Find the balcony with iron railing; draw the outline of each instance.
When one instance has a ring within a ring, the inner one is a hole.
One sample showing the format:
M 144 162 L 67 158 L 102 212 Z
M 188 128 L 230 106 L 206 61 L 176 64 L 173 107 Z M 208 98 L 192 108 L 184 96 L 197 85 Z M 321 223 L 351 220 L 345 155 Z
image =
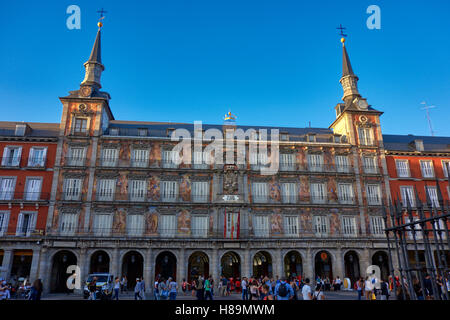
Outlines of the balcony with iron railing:
M 4 156 L 2 157 L 2 161 L 1 163 L 2 167 L 13 168 L 20 167 L 21 159 L 21 157 L 14 157 Z
M 2 203 L 17 202 L 45 202 L 49 201 L 50 197 L 50 193 L 42 192 L 24 192 L 8 191 L 4 191 L 0 190 L 0 202 Z
M 14 230 L 3 228 L 4 229 L 0 229 L 0 237 L 12 238 L 16 238 L 20 237 L 24 238 L 33 237 L 41 237 L 45 235 L 46 234 L 44 229 L 30 228 L 24 228 L 17 230 L 14 227 Z
M 363 165 L 363 173 L 368 174 L 378 174 L 379 172 L 378 167 L 373 165 Z
M 82 156 L 84 157 L 64 157 L 63 160 L 62 166 L 67 167 L 81 167 L 85 166 L 86 158 L 86 157 Z

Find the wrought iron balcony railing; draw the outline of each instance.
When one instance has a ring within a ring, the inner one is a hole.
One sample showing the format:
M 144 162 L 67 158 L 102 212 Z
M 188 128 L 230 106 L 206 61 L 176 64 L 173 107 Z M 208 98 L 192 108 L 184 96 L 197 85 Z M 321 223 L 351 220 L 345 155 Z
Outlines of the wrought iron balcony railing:
M 86 157 L 64 157 L 62 165 L 65 166 L 72 166 L 76 167 L 85 166 L 85 163 Z
M 41 192 L 22 192 L 8 191 L 4 191 L 0 190 L 0 202 L 9 202 L 13 201 L 18 202 L 40 202 L 47 201 L 51 198 L 49 193 Z

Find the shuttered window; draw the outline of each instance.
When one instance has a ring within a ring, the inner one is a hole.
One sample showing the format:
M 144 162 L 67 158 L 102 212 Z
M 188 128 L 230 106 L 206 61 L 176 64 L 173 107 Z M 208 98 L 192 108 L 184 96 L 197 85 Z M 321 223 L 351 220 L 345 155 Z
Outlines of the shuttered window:
M 129 214 L 127 218 L 127 229 L 128 235 L 133 236 L 140 236 L 143 234 L 144 228 L 144 216 L 141 214 Z
M 84 164 L 85 152 L 85 148 L 71 147 L 69 153 L 70 155 L 68 161 L 68 165 L 73 166 L 83 166 Z
M 267 216 L 257 215 L 253 217 L 254 228 L 254 232 L 255 236 L 260 237 L 268 237 L 269 235 L 269 217 Z
M 311 199 L 313 203 L 324 203 L 326 200 L 326 193 L 325 184 L 323 183 L 311 183 Z
M 439 208 L 440 205 L 439 204 L 437 193 L 437 191 L 436 187 L 426 187 L 426 190 L 431 201 L 433 207 Z
M 363 159 L 363 164 L 364 172 L 366 173 L 373 174 L 377 173 L 376 158 L 372 156 L 364 156 Z
M 345 237 L 346 236 L 355 236 L 357 235 L 356 218 L 354 217 L 342 217 L 342 231 Z
M 315 172 L 319 172 L 323 171 L 323 155 L 321 154 L 308 154 L 307 158 L 308 160 L 308 165 L 309 171 Z
M 97 236 L 106 236 L 110 235 L 111 231 L 112 223 L 112 214 L 103 214 L 99 213 L 94 215 L 94 234 Z
M 284 227 L 285 235 L 287 236 L 294 237 L 298 236 L 299 232 L 299 224 L 298 217 L 296 216 L 287 216 L 285 217 L 284 218 Z
M 380 216 L 372 216 L 371 218 L 370 216 L 371 233 L 374 235 L 378 235 L 378 236 L 386 234 L 384 232 L 384 221 L 382 217 Z
M 34 233 L 36 223 L 37 213 L 27 213 L 21 212 L 18 217 L 17 227 L 16 231 L 16 235 L 21 236 L 29 236 L 33 231 Z
M 434 177 L 433 163 L 430 159 L 429 161 L 420 161 L 421 166 L 422 176 L 425 178 L 430 178 Z
M 358 128 L 359 138 L 360 144 L 363 145 L 373 145 L 373 143 L 372 130 L 369 128 Z
M 294 171 L 295 169 L 295 155 L 293 154 L 280 154 L 280 170 L 285 171 Z
M 398 177 L 410 177 L 409 164 L 408 160 L 396 160 L 396 168 Z
M 75 213 L 62 213 L 60 219 L 60 233 L 64 235 L 73 235 L 75 232 L 77 227 L 78 215 Z
M 339 202 L 343 204 L 349 204 L 353 203 L 353 191 L 352 184 L 348 183 L 342 183 L 338 184 L 338 190 Z
M 281 185 L 282 199 L 283 203 L 296 203 L 297 201 L 297 188 L 295 183 L 281 183 Z
M 371 205 L 380 205 L 381 203 L 381 196 L 380 185 L 370 184 L 368 185 L 367 186 L 367 196 L 368 204 Z
M 179 165 L 177 164 L 180 160 L 179 157 L 180 157 L 178 152 L 170 150 L 163 150 L 162 155 L 162 159 L 163 167 L 166 168 L 175 168 Z
M 42 179 L 38 178 L 28 178 L 26 183 L 26 187 L 25 190 L 26 190 L 24 199 L 30 201 L 35 201 L 39 200 L 40 196 Z
M 263 182 L 253 182 L 252 185 L 252 190 L 253 202 L 258 203 L 266 203 L 268 199 L 268 187 L 267 183 Z
M 66 178 L 64 182 L 64 188 L 63 199 L 66 200 L 79 200 L 81 195 L 81 179 L 73 178 Z
M 146 149 L 133 149 L 132 154 L 132 166 L 135 167 L 146 167 L 148 166 L 149 156 L 149 151 Z
M 336 155 L 335 159 L 336 169 L 337 172 L 349 172 L 350 170 L 349 162 L 348 161 L 348 157 L 345 155 Z
M 15 179 L 13 178 L 1 178 L 0 176 L 0 200 L 9 200 L 13 199 L 14 195 L 15 183 Z
M 98 183 L 97 196 L 97 200 L 104 201 L 112 201 L 114 198 L 115 187 L 116 181 L 115 179 L 99 179 Z
M 129 185 L 129 192 L 130 200 L 133 201 L 143 201 L 145 200 L 146 192 L 146 181 L 144 180 L 130 180 Z
M 44 167 L 46 158 L 47 148 L 32 147 L 29 152 L 28 165 L 30 167 Z
M 317 236 L 324 236 L 328 235 L 329 231 L 329 218 L 326 216 L 314 216 L 314 231 Z
M 207 237 L 208 229 L 208 223 L 209 221 L 208 216 L 198 216 L 194 215 L 192 216 L 191 225 L 191 230 L 192 236 L 197 237 Z
M 117 165 L 118 155 L 118 149 L 112 148 L 104 148 L 102 151 L 102 166 L 110 167 L 114 167 Z
M 407 207 L 407 198 L 411 207 L 415 207 L 415 197 L 414 190 L 412 186 L 400 186 L 401 197 L 402 199 L 402 203 L 404 207 Z
M 176 233 L 176 216 L 174 215 L 161 215 L 160 218 L 160 223 L 161 221 L 160 228 L 160 233 L 161 237 L 174 237 Z
M 0 236 L 2 236 L 7 232 L 9 219 L 9 212 L 7 211 L 0 211 Z
M 208 201 L 209 187 L 209 182 L 205 181 L 194 181 L 196 182 L 192 182 L 192 201 L 195 202 L 206 202 Z
M 176 181 L 161 181 L 161 200 L 164 202 L 173 202 L 177 201 L 178 195 L 178 182 Z

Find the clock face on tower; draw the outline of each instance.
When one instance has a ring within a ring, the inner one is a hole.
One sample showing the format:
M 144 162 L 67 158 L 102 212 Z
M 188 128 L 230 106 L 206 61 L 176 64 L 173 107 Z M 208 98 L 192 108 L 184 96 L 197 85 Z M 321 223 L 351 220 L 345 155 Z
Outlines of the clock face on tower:
M 359 99 L 357 102 L 359 108 L 362 109 L 366 110 L 368 108 L 368 104 L 366 100 L 364 99 Z
M 88 86 L 83 86 L 85 87 L 82 87 L 80 91 L 82 96 L 85 97 L 86 97 L 90 96 L 92 92 L 92 88 Z

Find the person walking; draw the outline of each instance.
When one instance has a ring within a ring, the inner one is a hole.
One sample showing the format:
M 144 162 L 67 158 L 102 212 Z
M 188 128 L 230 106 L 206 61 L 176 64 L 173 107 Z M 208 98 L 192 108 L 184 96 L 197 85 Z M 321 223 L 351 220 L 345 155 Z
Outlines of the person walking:
M 290 284 L 293 289 L 294 293 L 293 300 L 298 300 L 298 296 L 297 293 L 299 289 L 299 287 L 298 286 L 295 278 L 291 278 L 291 280 Z
M 43 289 L 43 285 L 42 284 L 41 279 L 36 279 L 33 283 L 30 294 L 30 300 L 40 300 Z
M 292 300 L 294 295 L 294 293 L 292 287 L 287 283 L 286 278 L 283 277 L 277 285 L 276 285 L 274 294 L 276 298 L 276 300 Z
M 371 300 L 372 298 L 373 291 L 373 287 L 371 279 L 368 277 L 366 277 L 364 285 L 365 297 L 366 300 Z
M 310 284 L 310 279 L 306 277 L 305 282 L 302 288 L 302 294 L 303 300 L 312 300 L 312 290 Z
M 158 290 L 159 284 L 159 280 L 157 276 L 156 278 L 153 286 L 154 300 L 159 300 L 160 297 L 159 292 L 159 288 Z
M 356 283 L 356 287 L 358 294 L 358 300 L 361 300 L 362 298 L 363 293 L 364 289 L 364 282 L 362 277 L 360 277 Z
M 136 282 L 134 290 L 134 299 L 137 300 L 142 300 L 142 298 L 140 294 L 141 292 L 141 280 L 140 278 L 136 278 Z
M 162 277 L 159 282 L 158 285 L 159 299 L 162 300 L 167 300 L 169 295 L 168 285 L 166 283 L 164 277 Z
M 248 300 L 248 284 L 247 279 L 245 276 L 242 280 L 241 284 L 242 292 L 242 300 Z
M 126 292 L 126 293 L 128 292 L 128 288 L 127 277 L 124 275 L 123 274 L 121 281 L 121 293 Z
M 262 287 L 262 292 L 264 296 L 263 300 L 274 300 L 272 293 L 270 291 L 271 289 L 269 285 L 265 284 Z
M 182 283 L 182 291 L 184 296 L 186 296 L 186 295 L 188 284 L 185 279 L 186 278 L 183 278 Z
M 92 281 L 89 283 L 88 288 L 88 289 L 90 293 L 88 300 L 96 300 L 96 292 L 97 288 L 96 287 L 97 277 L 93 277 Z
M 199 276 L 196 283 L 197 299 L 198 300 L 204 300 L 204 281 L 203 276 Z
M 146 298 L 145 295 L 146 285 L 143 277 L 141 277 L 141 288 L 140 295 L 143 300 L 147 299 Z
M 324 285 L 320 284 L 318 284 L 315 289 L 315 291 L 312 298 L 314 300 L 324 300 L 325 298 L 323 291 Z
M 208 297 L 211 300 L 213 300 L 212 287 L 212 281 L 211 277 L 210 277 L 205 280 L 204 288 L 205 292 L 205 300 L 208 300 Z
M 381 279 L 380 284 L 380 300 L 388 300 L 389 298 L 389 294 L 388 283 L 383 279 Z
M 259 297 L 258 292 L 258 284 L 257 280 L 253 280 L 253 281 L 250 285 L 250 299 L 248 300 L 258 300 Z
M 114 294 L 112 299 L 119 300 L 119 292 L 121 288 L 121 282 L 119 278 L 120 277 L 116 277 L 115 279 L 114 286 Z
M 170 277 L 168 283 L 169 281 L 169 300 L 176 300 L 177 292 L 178 285 L 177 284 L 174 280 L 174 279 Z

